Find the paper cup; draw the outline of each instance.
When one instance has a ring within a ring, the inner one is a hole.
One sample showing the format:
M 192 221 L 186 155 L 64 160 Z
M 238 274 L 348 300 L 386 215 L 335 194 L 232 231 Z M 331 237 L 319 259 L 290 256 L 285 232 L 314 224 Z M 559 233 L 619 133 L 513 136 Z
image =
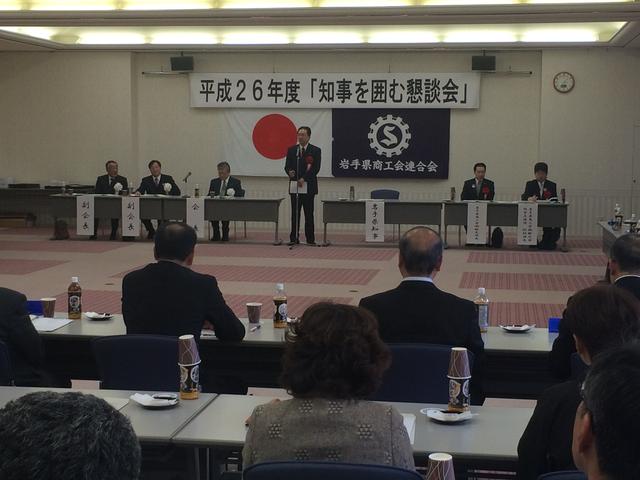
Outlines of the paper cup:
M 249 323 L 253 324 L 257 324 L 260 320 L 262 303 L 256 302 L 250 302 L 246 303 L 248 319 L 249 319 Z
M 446 453 L 431 453 L 428 458 L 428 462 L 426 480 L 455 480 L 454 470 L 452 456 Z
M 451 350 L 450 360 L 448 372 L 448 377 L 459 378 L 469 378 L 471 375 L 468 357 L 467 349 L 463 347 L 453 347 Z
M 50 297 L 46 297 L 48 298 L 41 298 L 42 308 L 43 312 L 43 316 L 47 318 L 52 318 L 54 317 L 56 298 Z
M 189 334 L 190 335 L 183 335 L 179 337 L 179 364 L 184 365 L 192 365 L 196 364 L 200 362 L 200 358 L 198 349 L 197 344 L 193 335 Z

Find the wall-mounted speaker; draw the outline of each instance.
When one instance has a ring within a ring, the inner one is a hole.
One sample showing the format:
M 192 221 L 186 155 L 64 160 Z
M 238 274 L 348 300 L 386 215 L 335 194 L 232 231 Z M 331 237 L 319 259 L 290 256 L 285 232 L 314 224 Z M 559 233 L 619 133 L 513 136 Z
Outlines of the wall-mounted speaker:
M 496 67 L 496 56 L 483 55 L 481 56 L 472 56 L 472 71 L 495 71 Z
M 171 66 L 171 71 L 193 71 L 194 65 L 194 60 L 192 56 L 177 56 L 170 58 Z

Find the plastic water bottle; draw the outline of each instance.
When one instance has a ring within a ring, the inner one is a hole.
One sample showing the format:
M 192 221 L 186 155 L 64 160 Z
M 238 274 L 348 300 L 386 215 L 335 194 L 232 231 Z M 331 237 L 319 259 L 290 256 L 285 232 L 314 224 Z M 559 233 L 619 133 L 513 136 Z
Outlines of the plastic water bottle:
M 485 288 L 480 287 L 482 288 L 478 288 L 478 294 L 474 300 L 476 307 L 478 315 L 478 322 L 481 332 L 487 332 L 489 325 L 489 300 L 486 294 Z
M 614 209 L 614 227 L 613 225 L 614 230 L 619 230 L 622 228 L 623 222 L 624 217 L 622 208 L 620 204 L 616 203 Z
M 273 320 L 274 324 L 274 328 L 287 328 L 287 298 L 284 287 L 284 283 L 276 283 L 276 292 L 273 298 L 274 304 L 274 315 Z
M 82 317 L 82 303 L 81 299 L 82 295 L 82 290 L 78 278 L 74 276 L 71 280 L 71 283 L 68 288 L 68 318 L 72 320 L 80 320 Z

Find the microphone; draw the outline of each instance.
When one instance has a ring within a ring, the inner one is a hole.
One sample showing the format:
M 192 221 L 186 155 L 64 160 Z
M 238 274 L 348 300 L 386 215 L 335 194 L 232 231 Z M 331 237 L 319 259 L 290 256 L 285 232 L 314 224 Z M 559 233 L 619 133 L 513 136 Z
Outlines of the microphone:
M 187 175 L 184 177 L 183 182 L 186 183 L 188 179 L 192 174 L 192 173 L 190 170 Z

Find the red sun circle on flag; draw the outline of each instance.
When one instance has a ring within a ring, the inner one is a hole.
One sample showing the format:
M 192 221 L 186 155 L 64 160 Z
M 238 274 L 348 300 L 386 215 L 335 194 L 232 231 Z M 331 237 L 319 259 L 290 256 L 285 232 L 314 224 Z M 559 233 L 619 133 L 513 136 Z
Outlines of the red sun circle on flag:
M 297 140 L 297 130 L 295 124 L 287 117 L 281 114 L 269 114 L 257 121 L 254 127 L 252 135 L 252 139 L 254 146 L 258 153 L 267 158 L 273 160 L 282 160 L 286 155 L 288 147 L 295 144 Z

